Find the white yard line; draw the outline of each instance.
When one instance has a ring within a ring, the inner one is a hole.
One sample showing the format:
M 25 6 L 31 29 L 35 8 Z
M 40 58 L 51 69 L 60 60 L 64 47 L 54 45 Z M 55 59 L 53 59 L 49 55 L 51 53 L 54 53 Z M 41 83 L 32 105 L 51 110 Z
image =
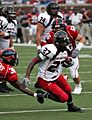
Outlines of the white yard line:
M 36 44 L 31 44 L 19 43 L 14 43 L 14 46 L 36 46 Z M 92 44 L 91 46 L 85 46 L 84 44 L 83 48 L 92 48 Z
M 65 111 L 67 112 L 67 109 L 55 109 L 43 110 L 39 109 L 41 110 L 28 110 L 16 111 L 12 111 L 2 112 L 4 111 L 0 112 L 0 114 L 14 114 L 27 113 L 31 113 L 44 112 L 55 112 L 62 111 L 60 112 Z M 85 111 L 92 111 L 92 108 L 81 108 Z
M 0 97 L 10 97 L 23 96 L 27 96 L 29 95 L 23 94 L 15 94 L 17 93 L 13 94 L 7 94 L 9 93 L 0 95 Z M 82 92 L 81 94 L 92 94 L 92 91 L 84 91 L 86 92 Z

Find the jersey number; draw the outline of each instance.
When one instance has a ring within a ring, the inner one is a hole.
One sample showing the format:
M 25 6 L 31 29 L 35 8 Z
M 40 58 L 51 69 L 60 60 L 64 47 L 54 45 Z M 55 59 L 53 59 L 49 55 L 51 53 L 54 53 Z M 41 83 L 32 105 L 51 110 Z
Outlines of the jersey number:
M 44 48 L 43 53 L 45 56 L 47 55 L 52 51 L 48 50 L 45 46 L 45 50 Z
M 40 22 L 43 23 L 44 23 L 46 19 L 42 17 L 41 16 Z
M 54 61 L 53 63 L 47 70 L 51 72 L 55 72 L 58 67 L 60 63 L 60 61 Z

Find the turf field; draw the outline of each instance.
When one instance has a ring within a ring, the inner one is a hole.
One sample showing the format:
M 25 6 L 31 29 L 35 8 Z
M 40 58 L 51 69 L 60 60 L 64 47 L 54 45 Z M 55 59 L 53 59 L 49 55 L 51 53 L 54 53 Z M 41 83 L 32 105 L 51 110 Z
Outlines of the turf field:
M 67 108 L 66 103 L 57 103 L 50 100 L 45 100 L 44 104 L 39 104 L 36 100 L 35 98 L 25 95 L 21 92 L 14 88 L 14 91 L 9 93 L 5 94 L 0 93 L 0 120 L 92 120 L 92 48 L 83 48 L 80 53 L 80 67 L 79 71 L 81 78 L 83 89 L 83 91 L 81 95 L 73 95 L 73 97 L 75 104 L 76 104 L 84 109 L 84 113 L 73 113 L 67 112 Z M 23 77 L 24 77 L 27 66 L 29 62 L 36 54 L 36 47 L 30 46 L 15 46 L 15 48 L 17 51 L 19 55 L 20 62 L 18 67 L 15 67 L 15 68 L 18 73 L 19 78 L 21 81 Z M 31 82 L 30 88 L 35 91 L 37 90 L 33 88 L 35 82 L 36 81 L 37 69 L 38 66 L 36 65 L 31 75 Z M 69 82 L 72 87 L 73 88 L 74 88 L 74 84 L 70 76 L 69 70 L 68 69 L 64 69 L 64 73 L 68 74 L 69 76 Z

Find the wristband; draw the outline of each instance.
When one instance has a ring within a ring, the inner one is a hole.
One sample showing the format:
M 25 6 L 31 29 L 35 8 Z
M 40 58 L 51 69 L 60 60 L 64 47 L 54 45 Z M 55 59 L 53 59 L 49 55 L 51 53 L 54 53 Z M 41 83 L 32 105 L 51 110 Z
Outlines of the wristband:
M 81 42 L 79 42 L 76 48 L 77 49 L 80 51 L 83 46 L 83 43 Z
M 34 93 L 34 97 L 37 97 L 37 93 Z
M 4 33 L 5 37 L 9 36 L 11 34 L 7 33 Z
M 39 44 L 37 47 L 37 50 L 41 49 L 41 46 Z

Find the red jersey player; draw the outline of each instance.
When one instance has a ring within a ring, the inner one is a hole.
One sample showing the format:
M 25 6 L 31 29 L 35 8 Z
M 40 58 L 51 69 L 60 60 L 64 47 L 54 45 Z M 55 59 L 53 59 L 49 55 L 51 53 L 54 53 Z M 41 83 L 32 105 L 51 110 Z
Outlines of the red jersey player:
M 40 93 L 39 91 L 35 92 L 35 93 L 28 88 L 26 87 L 22 84 L 20 82 L 18 79 L 18 77 L 17 73 L 13 67 L 13 66 L 18 64 L 18 59 L 17 54 L 15 50 L 10 48 L 7 48 L 7 49 L 0 51 L 0 81 L 8 81 L 10 84 L 24 93 L 30 95 L 31 96 L 35 96 L 40 103 L 43 102 L 43 96 L 40 90 Z

